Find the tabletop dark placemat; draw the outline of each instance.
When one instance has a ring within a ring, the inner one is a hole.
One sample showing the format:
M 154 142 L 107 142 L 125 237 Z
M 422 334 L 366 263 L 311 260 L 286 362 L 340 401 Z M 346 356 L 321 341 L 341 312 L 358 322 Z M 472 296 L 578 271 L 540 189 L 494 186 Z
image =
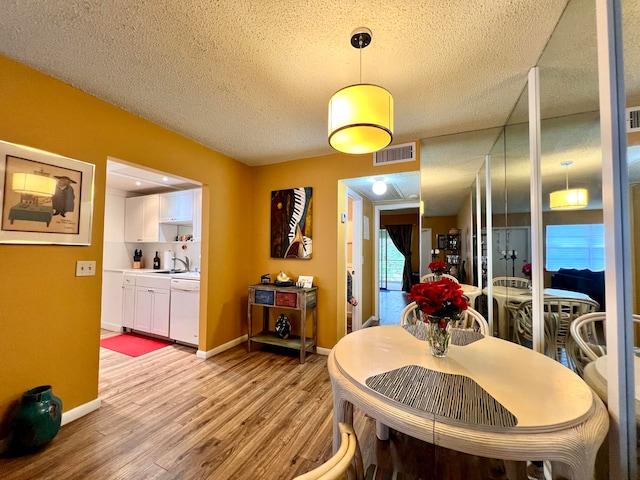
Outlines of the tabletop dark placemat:
M 472 424 L 501 427 L 515 427 L 518 419 L 473 380 L 464 376 L 439 372 L 416 365 L 409 365 L 392 371 L 370 377 L 365 382 L 369 388 L 395 401 L 418 410 Z
M 451 344 L 458 346 L 465 346 L 484 338 L 484 335 L 476 331 L 464 329 L 452 329 Z M 427 340 L 426 336 L 427 332 L 426 325 L 424 322 L 420 322 L 413 325 L 404 325 L 403 327 L 416 338 L 420 340 Z

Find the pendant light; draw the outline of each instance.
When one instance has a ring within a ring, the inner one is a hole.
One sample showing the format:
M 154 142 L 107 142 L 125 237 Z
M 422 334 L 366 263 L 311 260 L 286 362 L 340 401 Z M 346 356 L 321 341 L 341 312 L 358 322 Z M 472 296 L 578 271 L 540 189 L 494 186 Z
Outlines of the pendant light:
M 338 151 L 351 154 L 360 154 L 371 153 L 382 149 L 391 143 L 393 136 L 393 98 L 387 90 L 379 86 L 370 84 L 362 84 L 362 50 L 371 43 L 371 31 L 364 26 L 353 31 L 351 39 L 351 46 L 360 50 L 360 83 L 343 88 L 334 94 L 329 101 L 328 118 L 328 139 L 331 146 Z
M 552 192 L 550 195 L 550 208 L 554 210 L 568 210 L 584 208 L 588 205 L 588 189 L 580 188 L 569 189 L 568 180 L 568 167 L 574 162 L 568 161 L 566 162 L 562 162 L 561 164 L 565 169 L 566 180 L 565 189 Z

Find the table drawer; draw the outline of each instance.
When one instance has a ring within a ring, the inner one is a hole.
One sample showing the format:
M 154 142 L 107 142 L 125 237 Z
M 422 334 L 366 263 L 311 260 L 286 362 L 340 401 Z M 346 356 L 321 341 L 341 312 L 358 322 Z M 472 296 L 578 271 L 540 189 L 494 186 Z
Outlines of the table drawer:
M 255 294 L 254 303 L 262 305 L 273 305 L 275 304 L 274 300 L 275 296 L 274 297 L 275 292 L 272 290 L 266 290 L 256 289 Z
M 297 296 L 298 296 L 296 292 L 285 292 L 277 291 L 275 298 L 275 304 L 276 306 L 297 308 Z

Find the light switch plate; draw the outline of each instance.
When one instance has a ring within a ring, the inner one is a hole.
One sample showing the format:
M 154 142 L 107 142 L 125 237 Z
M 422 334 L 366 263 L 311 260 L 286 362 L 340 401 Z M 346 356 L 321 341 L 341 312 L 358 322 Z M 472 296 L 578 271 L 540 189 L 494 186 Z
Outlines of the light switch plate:
M 76 261 L 76 276 L 94 276 L 96 268 L 96 261 Z

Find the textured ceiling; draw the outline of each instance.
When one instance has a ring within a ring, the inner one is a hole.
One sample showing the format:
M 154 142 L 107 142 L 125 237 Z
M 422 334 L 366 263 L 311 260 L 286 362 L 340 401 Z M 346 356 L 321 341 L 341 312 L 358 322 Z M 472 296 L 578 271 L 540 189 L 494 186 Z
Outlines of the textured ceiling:
M 504 160 L 504 145 L 508 145 L 507 166 L 493 169 L 493 183 L 508 186 L 510 211 L 526 210 L 529 198 L 526 126 L 517 126 L 527 121 L 526 85 L 528 69 L 539 64 L 542 118 L 549 122 L 543 129 L 543 190 L 554 189 L 565 180 L 560 161 L 573 160 L 569 178 L 593 190 L 591 207 L 599 206 L 599 137 L 597 117 L 572 116 L 598 110 L 598 91 L 594 0 L 505 0 L 454 2 L 435 0 L 382 1 L 210 1 L 184 0 L 177 2 L 106 0 L 5 0 L 0 18 L 0 53 L 252 166 L 333 153 L 327 142 L 327 102 L 336 90 L 359 81 L 359 52 L 348 44 L 352 30 L 363 25 L 373 30 L 373 43 L 362 52 L 362 82 L 381 84 L 393 94 L 395 103 L 395 144 L 421 139 L 422 177 L 389 177 L 391 195 L 400 192 L 404 202 L 421 193 L 427 215 L 451 215 L 457 213 L 488 153 Z M 640 49 L 631 41 L 625 41 L 627 105 L 640 106 Z M 640 31 L 640 1 L 623 1 L 623 31 Z M 347 180 L 347 184 L 366 195 L 371 178 Z M 510 123 L 506 139 L 495 127 Z M 498 193 L 493 205 L 504 204 L 504 192 Z M 624 40 L 634 40 L 628 32 Z
M 564 188 L 567 172 L 560 164 L 565 161 L 573 162 L 568 171 L 570 186 L 588 188 L 590 197 L 588 209 L 602 208 L 601 161 L 599 111 L 599 96 L 595 2 L 591 0 L 570 0 L 538 62 L 540 91 L 542 186 L 543 210 L 549 210 L 548 195 L 552 191 Z M 423 139 L 421 143 L 421 191 L 425 206 L 425 215 L 454 215 L 459 211 L 478 172 L 483 176 L 486 155 L 491 155 L 492 209 L 493 213 L 514 212 L 527 212 L 530 208 L 530 171 L 528 133 L 528 97 L 525 89 L 507 122 L 507 129 L 486 129 L 484 125 L 479 125 L 478 131 Z M 625 89 L 628 107 L 640 106 L 640 50 L 634 33 L 640 30 L 640 2 L 636 0 L 622 1 L 623 32 L 625 71 Z M 637 147 L 628 151 L 630 183 L 640 183 L 640 154 Z
M 451 2 L 436 0 L 370 0 L 250 1 L 64 0 L 4 0 L 0 22 L 0 52 L 144 118 L 164 126 L 252 166 L 332 153 L 327 141 L 327 105 L 329 97 L 340 88 L 359 81 L 359 52 L 348 44 L 352 30 L 363 25 L 373 30 L 373 43 L 362 52 L 362 82 L 380 84 L 393 93 L 395 105 L 395 143 L 505 124 L 526 82 L 527 70 L 536 64 L 567 3 L 563 0 L 506 0 Z

